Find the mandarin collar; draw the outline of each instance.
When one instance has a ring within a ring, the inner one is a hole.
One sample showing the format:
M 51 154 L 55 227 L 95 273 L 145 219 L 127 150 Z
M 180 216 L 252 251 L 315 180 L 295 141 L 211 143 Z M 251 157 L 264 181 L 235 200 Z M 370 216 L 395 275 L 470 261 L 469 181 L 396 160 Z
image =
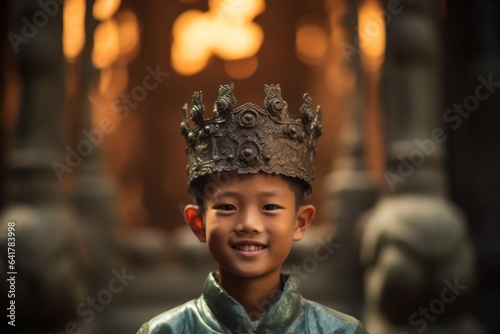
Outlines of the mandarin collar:
M 216 319 L 223 327 L 233 333 L 254 333 L 251 321 L 244 308 L 219 285 L 216 272 L 213 272 L 208 275 L 204 285 L 203 297 L 205 302 Z M 261 333 L 284 333 L 297 317 L 301 307 L 301 297 L 298 291 L 296 283 L 293 279 L 289 279 L 289 275 L 281 274 L 281 285 L 284 286 L 280 295 L 276 301 L 270 305 L 262 315 L 257 326 L 256 332 Z M 213 319 L 205 319 L 207 323 L 212 323 Z

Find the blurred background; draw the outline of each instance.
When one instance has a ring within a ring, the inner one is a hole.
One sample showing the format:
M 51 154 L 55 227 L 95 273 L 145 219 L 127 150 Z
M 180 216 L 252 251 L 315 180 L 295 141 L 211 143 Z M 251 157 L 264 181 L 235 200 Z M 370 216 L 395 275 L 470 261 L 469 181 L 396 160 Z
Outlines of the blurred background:
M 500 157 L 498 153 L 500 114 L 500 3 L 493 0 L 466 1 L 404 0 L 312 0 L 308 1 L 180 0 L 170 1 L 102 0 L 3 0 L 0 25 L 4 37 L 0 46 L 1 67 L 0 198 L 2 310 L 15 305 L 2 320 L 2 332 L 35 333 L 133 333 L 152 316 L 200 295 L 206 274 L 215 267 L 208 253 L 185 226 L 181 210 L 188 203 L 185 146 L 180 130 L 184 103 L 191 104 L 192 91 L 202 90 L 207 118 L 217 97 L 219 85 L 234 82 L 237 105 L 249 102 L 262 105 L 265 84 L 279 84 L 291 114 L 297 116 L 304 91 L 323 109 L 323 135 L 317 144 L 315 192 L 309 199 L 319 210 L 308 237 L 295 246 L 285 266 L 301 269 L 300 283 L 304 296 L 362 319 L 371 333 L 496 333 L 500 293 Z

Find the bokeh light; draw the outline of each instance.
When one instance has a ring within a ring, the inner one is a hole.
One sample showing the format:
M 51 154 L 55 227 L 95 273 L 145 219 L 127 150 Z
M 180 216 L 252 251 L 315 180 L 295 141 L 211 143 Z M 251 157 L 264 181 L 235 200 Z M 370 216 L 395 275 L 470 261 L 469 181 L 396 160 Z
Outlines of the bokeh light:
M 361 53 L 360 57 L 362 66 L 365 70 L 372 71 L 379 69 L 383 62 L 385 53 L 386 40 L 385 23 L 382 9 L 378 1 L 368 0 L 361 5 L 359 12 L 359 20 L 358 24 L 359 36 L 359 44 L 361 47 Z
M 85 31 L 84 27 L 85 15 L 85 0 L 67 0 L 64 5 L 63 16 L 63 35 L 62 39 L 63 43 L 63 52 L 67 61 L 72 62 L 79 56 L 83 48 L 85 41 Z
M 252 21 L 258 15 L 264 11 L 265 5 L 263 0 L 250 1 L 234 0 L 211 0 L 209 4 L 209 11 L 189 10 L 184 12 L 175 20 L 172 31 L 173 35 L 173 42 L 171 50 L 171 61 L 173 69 L 178 73 L 184 75 L 192 75 L 203 70 L 213 55 L 225 60 L 234 60 L 250 58 L 257 53 L 264 39 L 264 33 L 261 27 Z
M 115 20 L 108 20 L 100 23 L 97 27 L 94 34 L 94 47 L 92 51 L 92 62 L 95 68 L 102 69 L 111 66 L 117 59 L 120 53 L 120 44 L 118 24 Z
M 306 64 L 311 65 L 317 65 L 322 63 L 326 58 L 328 47 L 328 37 L 325 31 L 319 26 L 315 24 L 300 24 L 297 30 L 296 37 L 296 52 L 299 59 Z
M 102 20 L 101 21 L 110 19 L 116 12 L 120 6 L 121 0 L 96 0 L 93 7 L 93 17 L 98 20 Z

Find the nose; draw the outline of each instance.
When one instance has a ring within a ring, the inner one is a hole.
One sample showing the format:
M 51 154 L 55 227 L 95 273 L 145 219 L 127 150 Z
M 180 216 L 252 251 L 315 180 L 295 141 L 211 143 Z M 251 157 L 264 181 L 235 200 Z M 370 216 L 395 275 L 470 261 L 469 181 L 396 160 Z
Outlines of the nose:
M 263 226 L 261 220 L 259 216 L 259 212 L 250 208 L 240 211 L 240 215 L 237 223 L 235 229 L 237 233 L 263 233 Z

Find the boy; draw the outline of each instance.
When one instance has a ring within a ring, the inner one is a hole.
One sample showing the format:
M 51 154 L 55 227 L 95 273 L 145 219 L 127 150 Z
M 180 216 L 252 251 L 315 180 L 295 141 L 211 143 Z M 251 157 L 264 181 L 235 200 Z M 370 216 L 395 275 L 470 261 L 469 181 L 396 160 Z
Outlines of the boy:
M 203 119 L 204 107 L 201 101 L 201 93 L 195 91 L 189 119 L 187 105 L 184 106 L 185 119 L 181 124 L 181 131 L 187 141 L 189 189 L 197 204 L 187 205 L 184 211 L 186 222 L 200 241 L 206 243 L 217 264 L 218 271 L 208 274 L 201 297 L 157 316 L 142 326 L 138 333 L 190 333 L 339 333 L 360 334 L 367 333 L 362 324 L 353 318 L 303 298 L 298 291 L 294 281 L 281 273 L 281 267 L 289 253 L 293 242 L 302 239 L 316 212 L 313 206 L 303 204 L 304 197 L 310 194 L 314 176 L 313 157 L 316 147 L 316 140 L 321 134 L 321 112 L 318 108 L 315 116 L 311 109 L 312 99 L 306 93 L 298 120 L 288 118 L 287 103 L 282 99 L 279 85 L 265 85 L 264 110 L 249 102 L 234 109 L 236 103 L 233 84 L 221 86 L 211 119 Z M 190 128 L 190 119 L 195 123 Z

